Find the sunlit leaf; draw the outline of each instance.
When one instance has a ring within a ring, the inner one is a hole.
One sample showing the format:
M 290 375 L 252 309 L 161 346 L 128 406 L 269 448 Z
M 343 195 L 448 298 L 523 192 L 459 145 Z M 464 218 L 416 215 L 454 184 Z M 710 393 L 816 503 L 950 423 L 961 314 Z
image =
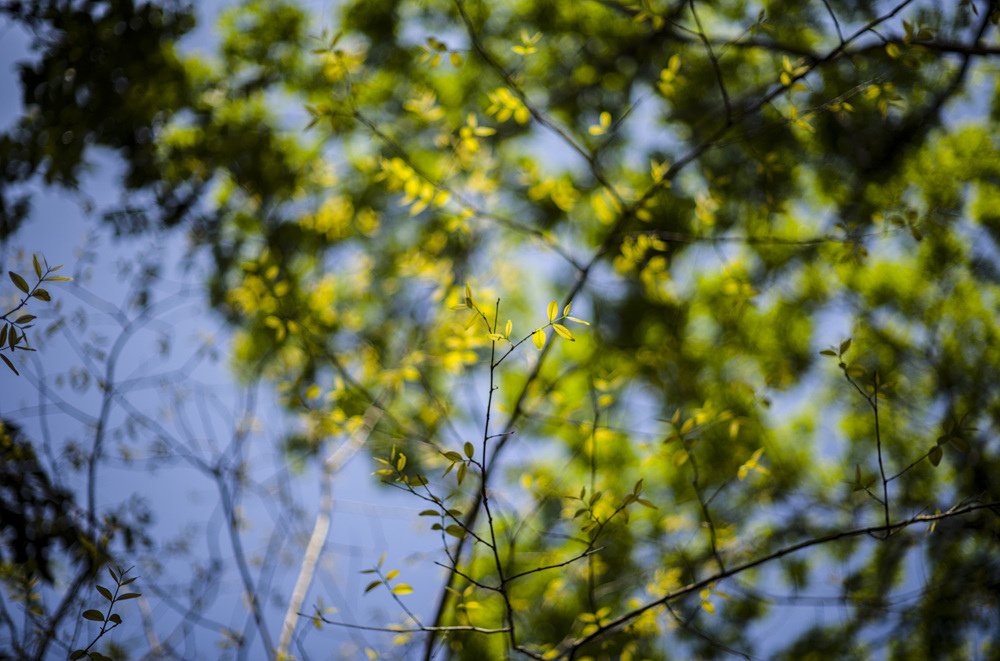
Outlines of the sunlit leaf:
M 571 341 L 576 341 L 569 329 L 562 325 L 555 322 L 552 326 L 556 333 L 565 339 Z

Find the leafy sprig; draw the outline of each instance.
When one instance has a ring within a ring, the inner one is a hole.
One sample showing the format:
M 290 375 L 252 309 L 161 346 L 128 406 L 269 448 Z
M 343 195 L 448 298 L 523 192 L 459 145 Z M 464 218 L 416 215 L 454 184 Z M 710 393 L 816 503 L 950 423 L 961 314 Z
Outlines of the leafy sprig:
M 102 585 L 96 585 L 95 589 L 102 598 L 108 602 L 104 612 L 98 609 L 86 609 L 81 615 L 82 619 L 100 623 L 101 627 L 97 634 L 85 648 L 76 649 L 71 652 L 68 658 L 74 660 L 87 658 L 96 661 L 111 661 L 110 657 L 92 649 L 105 635 L 122 624 L 123 620 L 122 616 L 115 611 L 115 606 L 123 601 L 134 599 L 140 597 L 142 593 L 134 592 L 123 592 L 123 589 L 133 583 L 138 577 L 127 577 L 132 568 L 116 570 L 108 566 L 107 570 L 115 585 L 114 591 Z
M 33 322 L 37 319 L 36 315 L 28 313 L 26 308 L 31 300 L 35 299 L 46 302 L 51 302 L 51 293 L 40 285 L 47 282 L 67 282 L 73 278 L 53 274 L 63 266 L 61 265 L 50 267 L 44 257 L 40 260 L 38 255 L 33 255 L 32 259 L 35 278 L 34 284 L 30 285 L 25 277 L 14 271 L 8 271 L 9 278 L 14 285 L 23 295 L 17 304 L 0 317 L 0 360 L 16 375 L 20 375 L 12 361 L 4 352 L 13 353 L 18 350 L 25 351 L 36 351 L 30 345 L 26 331 L 33 326 Z

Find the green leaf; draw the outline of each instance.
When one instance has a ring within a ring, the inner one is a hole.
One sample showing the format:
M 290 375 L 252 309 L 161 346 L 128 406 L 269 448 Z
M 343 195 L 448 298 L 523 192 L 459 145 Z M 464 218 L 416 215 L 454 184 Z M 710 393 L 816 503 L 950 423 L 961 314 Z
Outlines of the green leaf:
M 141 596 L 141 593 L 125 593 L 127 594 L 120 595 L 117 599 L 117 601 L 121 601 L 131 599 L 137 598 Z
M 87 652 L 82 649 L 79 649 L 72 651 L 68 658 L 72 661 L 78 660 L 83 658 L 87 656 Z
M 92 609 L 90 609 L 83 612 L 82 615 L 83 618 L 92 621 L 101 622 L 105 621 L 104 615 L 99 611 Z
M 4 346 L 7 337 L 9 326 L 4 324 L 0 332 L 0 350 Z
M 27 283 L 24 278 L 20 275 L 12 271 L 8 272 L 10 278 L 16 287 L 25 293 L 29 293 L 30 289 Z
M 382 584 L 382 580 L 380 578 L 379 580 L 375 580 L 371 582 L 365 587 L 364 592 L 366 594 L 377 587 Z
M 837 352 L 831 349 L 827 349 L 819 352 L 820 355 L 829 356 L 837 356 Z
M 96 589 L 106 600 L 110 601 L 114 601 L 111 591 L 107 588 L 97 584 Z
M 19 324 L 26 324 L 36 319 L 36 316 L 29 314 L 25 314 L 15 319 L 14 323 Z
M 112 613 L 109 618 L 109 621 L 114 623 L 116 624 L 120 624 L 122 623 L 122 619 L 120 615 L 116 613 Z
M 37 288 L 32 294 L 32 296 L 39 299 L 47 302 L 51 302 L 51 297 L 48 291 L 41 288 Z
M 557 302 L 553 300 L 548 305 L 547 309 L 547 313 L 548 321 L 553 322 L 556 318 L 559 310 Z
M 963 453 L 968 453 L 971 449 L 969 444 L 966 440 L 961 437 L 952 435 L 947 438 L 948 442 L 954 447 L 958 450 Z
M 463 448 L 466 457 L 470 459 L 474 457 L 474 445 L 470 442 L 465 442 Z
M 839 349 L 840 354 L 847 352 L 851 346 L 852 342 L 851 337 L 841 342 Z
M 941 461 L 943 456 L 943 452 L 940 446 L 935 445 L 929 452 L 928 457 L 930 461 L 933 466 L 937 467 Z
M 385 578 L 387 581 L 391 580 L 399 575 L 399 570 L 395 569 L 393 569 L 386 573 Z
M 6 365 L 9 369 L 13 371 L 15 375 L 19 375 L 18 371 L 8 357 L 0 352 L 0 358 Z
M 464 538 L 466 534 L 464 529 L 460 526 L 456 524 L 453 524 L 446 527 L 445 530 L 446 533 L 452 536 L 460 539 Z
M 32 257 L 34 270 L 38 279 L 42 279 L 42 270 L 40 262 L 37 255 L 33 254 Z

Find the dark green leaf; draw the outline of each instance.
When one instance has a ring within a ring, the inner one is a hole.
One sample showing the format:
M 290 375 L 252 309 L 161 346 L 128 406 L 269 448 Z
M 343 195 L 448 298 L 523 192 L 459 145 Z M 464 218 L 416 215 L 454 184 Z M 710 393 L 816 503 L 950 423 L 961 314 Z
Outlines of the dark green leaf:
M 109 589 L 101 585 L 97 585 L 96 589 L 103 597 L 109 601 L 113 601 L 113 595 Z
M 24 278 L 20 275 L 12 271 L 9 271 L 9 276 L 14 285 L 24 293 L 28 293 L 30 289 L 27 283 Z
M 48 291 L 41 288 L 37 288 L 31 295 L 39 299 L 47 302 L 51 301 L 51 297 Z
M 954 447 L 958 450 L 963 453 L 968 453 L 971 449 L 969 444 L 964 438 L 957 436 L 952 436 L 948 437 L 948 442 Z
M 9 369 L 13 371 L 15 375 L 19 375 L 18 371 L 8 357 L 0 352 L 0 359 L 6 364 Z
M 364 593 L 366 594 L 377 587 L 382 584 L 381 579 L 370 582 L 365 588 Z
M 933 466 L 938 466 L 943 456 L 943 452 L 940 446 L 935 445 L 929 452 L 928 457 L 930 461 Z
M 90 609 L 83 612 L 82 615 L 83 618 L 91 621 L 102 622 L 105 620 L 104 615 L 100 612 L 94 609 Z
M 141 596 L 141 593 L 127 593 L 119 596 L 116 601 L 119 601 L 137 598 Z

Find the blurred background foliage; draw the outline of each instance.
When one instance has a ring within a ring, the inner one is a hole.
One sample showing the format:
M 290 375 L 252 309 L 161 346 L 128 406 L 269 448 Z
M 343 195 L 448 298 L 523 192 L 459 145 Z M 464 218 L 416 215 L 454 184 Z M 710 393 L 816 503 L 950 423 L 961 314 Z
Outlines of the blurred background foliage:
M 0 138 L 0 238 L 16 234 L 40 185 L 74 189 L 96 154 L 111 149 L 124 164 L 120 202 L 98 213 L 123 236 L 168 228 L 187 233 L 191 252 L 212 255 L 211 304 L 237 330 L 230 363 L 240 378 L 267 377 L 300 423 L 283 440 L 290 461 L 309 462 L 359 430 L 372 402 L 385 411 L 368 448 L 378 458 L 396 448 L 468 517 L 477 506 L 478 477 L 458 485 L 441 455 L 482 434 L 491 340 L 462 308 L 466 283 L 490 318 L 499 298 L 499 327 L 511 318 L 514 341 L 546 323 L 545 305 L 554 298 L 593 325 L 573 328 L 574 343 L 551 334 L 542 352 L 527 342 L 499 368 L 493 431 L 517 432 L 491 441 L 490 479 L 499 511 L 494 524 L 508 575 L 559 562 L 592 547 L 600 551 L 560 569 L 530 574 L 509 587 L 520 640 L 542 653 L 674 588 L 802 538 L 882 522 L 885 477 L 893 521 L 1000 496 L 1000 330 L 1000 181 L 996 2 L 764 2 L 373 0 L 340 3 L 326 24 L 290 0 L 240 2 L 223 14 L 216 53 L 185 54 L 177 44 L 194 25 L 192 8 L 175 1 L 3 2 L 2 14 L 34 31 L 34 58 L 19 65 L 24 116 Z M 577 652 L 596 658 L 716 658 L 734 653 L 782 658 L 991 658 L 1000 652 L 1000 526 L 995 508 L 885 540 L 858 536 L 773 563 L 628 623 Z M 436 622 L 503 627 L 503 599 L 452 574 Z M 839 617 L 761 635 L 753 626 L 809 605 L 820 592 Z M 459 658 L 502 658 L 503 636 L 449 635 L 446 649 Z M 462 572 L 495 583 L 493 557 L 480 545 L 464 544 Z M 35 547 L 7 546 L 46 577 L 43 536 Z M 639 479 L 649 505 L 611 516 Z M 51 533 L 69 549 L 77 543 L 72 526 Z M 5 452 L 31 452 L 16 436 L 5 436 Z M 401 641 L 415 654 L 428 636 Z M 49 489 L 44 474 L 30 488 Z

